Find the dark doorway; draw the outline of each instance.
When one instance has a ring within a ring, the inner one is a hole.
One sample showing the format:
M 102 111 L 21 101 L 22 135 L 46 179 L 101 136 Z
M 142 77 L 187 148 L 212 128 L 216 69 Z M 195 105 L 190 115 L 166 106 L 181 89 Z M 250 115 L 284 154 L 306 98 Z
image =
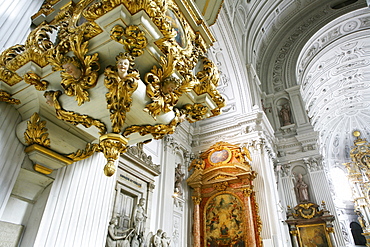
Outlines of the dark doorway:
M 356 222 L 351 222 L 350 224 L 351 232 L 356 246 L 357 245 L 361 245 L 366 246 L 366 240 L 364 236 L 362 234 L 363 232 L 361 226 Z

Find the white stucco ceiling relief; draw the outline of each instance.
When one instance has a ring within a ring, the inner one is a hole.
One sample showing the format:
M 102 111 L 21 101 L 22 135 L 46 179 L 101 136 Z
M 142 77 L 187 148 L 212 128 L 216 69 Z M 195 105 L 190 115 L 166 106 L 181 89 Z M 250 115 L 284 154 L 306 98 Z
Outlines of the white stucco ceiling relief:
M 351 134 L 354 130 L 360 130 L 364 137 L 369 136 L 370 110 L 370 10 L 362 9 L 348 14 L 334 21 L 320 30 L 316 35 L 311 38 L 300 54 L 296 74 L 301 87 L 302 97 L 305 103 L 308 114 L 315 129 L 320 132 L 321 144 L 330 150 L 331 158 L 343 158 L 348 157 L 349 147 L 353 146 Z

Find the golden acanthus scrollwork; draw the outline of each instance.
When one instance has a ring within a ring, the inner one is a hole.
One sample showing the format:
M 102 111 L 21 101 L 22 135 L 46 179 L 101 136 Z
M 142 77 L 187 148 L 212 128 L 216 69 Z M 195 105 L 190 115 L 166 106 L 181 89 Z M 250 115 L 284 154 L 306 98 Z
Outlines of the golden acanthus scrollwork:
M 133 69 L 133 62 L 134 58 L 127 53 L 120 53 L 116 58 L 116 66 L 109 66 L 104 70 L 105 78 L 104 83 L 106 87 L 109 91 L 106 95 L 107 103 L 107 108 L 109 109 L 111 122 L 112 122 L 112 132 L 117 133 L 121 133 L 126 117 L 126 113 L 130 111 L 130 109 L 132 102 L 132 96 L 133 92 L 137 89 L 138 85 L 138 80 L 140 80 L 140 76 L 137 70 Z
M 166 36 L 170 35 L 174 36 L 175 34 L 171 27 L 170 23 L 166 20 L 164 14 L 168 8 L 168 0 L 144 0 L 140 1 L 130 0 L 102 0 L 93 4 L 83 11 L 83 16 L 89 21 L 94 21 L 105 14 L 122 4 L 126 7 L 131 14 L 135 14 L 142 10 L 144 10 L 155 23 L 162 33 Z
M 126 128 L 124 131 L 123 135 L 126 137 L 133 133 L 138 133 L 142 136 L 144 136 L 148 134 L 151 134 L 154 138 L 155 139 L 160 139 L 164 137 L 165 135 L 169 134 L 173 134 L 178 124 L 183 121 L 181 114 L 179 110 L 175 109 L 176 114 L 173 120 L 168 124 L 147 125 L 134 125 Z
M 56 117 L 61 120 L 65 121 L 72 124 L 76 126 L 76 125 L 80 124 L 87 128 L 94 126 L 98 129 L 100 134 L 102 135 L 106 133 L 107 129 L 104 123 L 87 115 L 84 115 L 71 111 L 64 110 L 61 106 L 58 100 L 58 97 L 63 93 L 60 91 L 47 91 L 43 94 L 49 105 L 54 107 L 56 111 Z
M 71 35 L 68 40 L 63 42 L 52 51 L 49 60 L 53 67 L 53 71 L 61 71 L 61 75 L 62 79 L 61 84 L 67 96 L 75 96 L 78 105 L 82 105 L 84 102 L 89 101 L 89 94 L 87 90 L 96 86 L 98 76 L 98 72 L 100 68 L 98 53 L 94 53 L 93 55 L 87 55 L 88 51 L 88 41 L 84 41 L 83 32 L 79 32 L 75 35 Z M 67 56 L 66 53 L 70 50 L 73 52 L 74 56 Z
M 138 26 L 132 25 L 125 28 L 119 25 L 116 25 L 112 28 L 110 37 L 114 40 L 124 45 L 124 49 L 132 56 L 136 57 L 142 55 L 144 52 L 144 50 L 147 45 L 147 40 L 144 32 L 140 30 Z
M 54 10 L 52 6 L 61 0 L 45 0 L 41 7 L 39 11 L 32 16 L 31 19 L 35 19 L 37 17 L 41 15 L 45 15 L 45 16 L 53 12 Z
M 222 97 L 217 89 L 218 84 L 220 77 L 219 71 L 215 64 L 210 60 L 206 57 L 203 57 L 203 67 L 201 71 L 197 72 L 196 76 L 200 83 L 198 84 L 194 87 L 194 91 L 199 95 L 201 94 L 208 93 L 218 106 L 216 109 L 212 110 L 213 116 L 221 114 L 220 109 L 225 106 L 226 103 L 224 98 Z
M 0 79 L 6 83 L 11 86 L 16 84 L 22 80 L 22 77 L 17 74 L 16 71 L 17 70 L 27 63 L 31 61 L 42 67 L 46 66 L 48 62 L 47 59 L 50 49 L 54 46 L 52 40 L 51 42 L 49 33 L 50 33 L 57 28 L 53 25 L 51 25 L 44 22 L 35 28 L 29 35 L 26 41 L 25 45 L 16 45 L 9 48 L 2 52 L 0 56 Z
M 36 144 L 40 145 L 44 147 L 50 147 L 50 140 L 48 137 L 49 133 L 46 131 L 49 130 L 45 127 L 46 125 L 46 121 L 41 121 L 38 113 L 36 111 L 30 118 L 30 119 L 27 123 L 27 128 L 24 134 L 25 142 L 29 145 Z
M 183 93 L 190 91 L 194 86 L 195 82 L 190 80 L 184 80 L 181 82 L 179 78 L 173 77 L 175 60 L 171 53 L 170 53 L 167 60 L 162 56 L 160 63 L 161 69 L 154 65 L 152 71 L 146 74 L 144 80 L 146 84 L 146 91 L 147 95 L 152 101 L 151 103 L 146 105 L 144 111 L 148 112 L 154 119 L 161 113 L 166 113 L 172 111 L 174 107 Z
M 100 151 L 100 149 L 99 144 L 93 143 L 87 143 L 85 149 L 83 150 L 80 149 L 73 153 L 66 155 L 66 157 L 74 161 L 74 162 L 88 158 L 96 152 Z
M 19 104 L 21 103 L 20 100 L 16 99 L 11 97 L 11 96 L 12 95 L 7 92 L 3 90 L 0 90 L 0 102 L 4 102 L 12 104 Z
M 205 118 L 205 115 L 208 111 L 208 107 L 203 105 L 199 103 L 194 103 L 196 104 L 187 104 L 183 106 L 181 110 L 183 111 L 186 116 L 186 119 L 191 123 L 201 120 Z
M 40 76 L 35 73 L 29 72 L 24 75 L 24 81 L 29 84 L 34 86 L 38 91 L 45 91 L 47 88 L 49 84 L 49 82 L 45 80 L 42 80 Z

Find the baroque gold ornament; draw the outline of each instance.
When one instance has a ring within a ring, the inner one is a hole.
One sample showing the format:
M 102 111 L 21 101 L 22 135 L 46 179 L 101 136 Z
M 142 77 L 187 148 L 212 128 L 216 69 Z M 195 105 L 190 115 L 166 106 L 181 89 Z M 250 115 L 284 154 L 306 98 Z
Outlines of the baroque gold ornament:
M 186 119 L 191 123 L 201 120 L 205 118 L 205 115 L 208 111 L 208 107 L 203 105 L 199 103 L 194 103 L 196 104 L 187 104 L 184 106 L 183 106 L 182 110 L 186 115 Z
M 109 91 L 106 95 L 107 103 L 107 108 L 109 109 L 111 122 L 112 122 L 112 132 L 117 133 L 121 133 L 126 117 L 126 113 L 130 111 L 130 109 L 132 102 L 132 97 L 133 92 L 137 89 L 140 78 L 138 71 L 133 69 L 133 57 L 126 53 L 121 53 L 116 57 L 117 63 L 115 67 L 109 66 L 105 69 L 105 78 L 104 83 L 106 87 Z
M 29 72 L 24 75 L 24 81 L 29 84 L 35 86 L 35 88 L 39 91 L 45 91 L 47 88 L 49 84 L 49 82 L 45 80 L 41 80 L 41 77 L 39 76 L 35 73 Z
M 44 147 L 50 147 L 50 140 L 48 137 L 47 128 L 45 128 L 46 124 L 46 121 L 41 121 L 38 113 L 36 112 L 35 112 L 27 123 L 27 128 L 24 134 L 25 140 L 25 141 L 28 145 L 37 144 L 38 144 Z
M 102 136 L 101 135 L 99 144 L 100 148 L 108 162 L 105 166 L 104 169 L 104 173 L 105 175 L 110 177 L 111 176 L 115 173 L 116 168 L 114 163 L 118 158 L 120 154 L 125 152 L 127 147 L 128 139 L 124 138 L 121 134 L 108 133 L 108 134 Z
M 95 152 L 100 151 L 100 148 L 98 144 L 94 143 L 87 143 L 87 144 L 84 150 L 79 149 L 79 150 L 74 153 L 73 153 L 66 155 L 66 157 L 74 161 L 74 162 L 85 159 L 89 157 L 95 153 Z
M 142 136 L 144 136 L 148 134 L 152 135 L 154 139 L 160 139 L 164 137 L 165 135 L 169 134 L 173 134 L 178 124 L 183 120 L 180 113 L 177 109 L 175 109 L 176 115 L 174 119 L 167 125 L 166 124 L 148 125 L 141 125 L 143 126 L 135 125 L 126 128 L 123 134 L 126 137 L 133 133 L 138 133 Z
M 161 113 L 166 113 L 172 111 L 177 103 L 179 99 L 185 92 L 189 92 L 194 86 L 196 82 L 189 80 L 185 80 L 181 82 L 180 79 L 176 78 L 173 76 L 175 60 L 171 53 L 170 53 L 167 60 L 162 56 L 160 62 L 161 68 L 157 68 L 154 64 L 152 71 L 145 75 L 146 91 L 147 95 L 153 102 L 145 106 L 144 111 L 148 112 L 154 119 Z
M 144 32 L 140 30 L 138 26 L 132 25 L 125 28 L 119 25 L 117 25 L 112 28 L 110 37 L 114 40 L 124 45 L 125 50 L 132 56 L 136 57 L 142 55 L 144 52 L 144 50 L 147 45 L 147 40 Z
M 213 116 L 221 114 L 220 109 L 225 106 L 225 99 L 222 97 L 217 89 L 218 83 L 220 78 L 219 71 L 213 62 L 206 57 L 203 57 L 203 66 L 202 70 L 197 73 L 196 76 L 198 79 L 200 83 L 195 86 L 194 90 L 198 95 L 206 93 L 208 93 L 217 105 L 218 106 L 216 109 L 212 110 L 213 114 Z
M 3 90 L 0 90 L 0 101 L 3 102 L 9 103 L 12 104 L 19 104 L 21 103 L 20 100 L 12 98 L 10 94 L 7 92 Z
M 88 51 L 88 41 L 83 41 L 84 37 L 82 32 L 79 32 L 74 35 L 71 35 L 68 40 L 63 42 L 56 47 L 50 57 L 49 60 L 52 65 L 54 71 L 61 71 L 61 75 L 62 79 L 61 84 L 67 96 L 75 96 L 78 105 L 82 105 L 84 102 L 89 101 L 89 94 L 87 90 L 96 86 L 100 66 L 98 62 L 98 53 L 94 53 L 93 55 L 87 55 Z M 75 56 L 72 57 L 65 54 L 70 49 Z
M 47 103 L 55 108 L 56 112 L 56 117 L 61 120 L 65 121 L 72 124 L 76 126 L 76 125 L 80 124 L 87 128 L 94 126 L 98 129 L 101 135 L 105 134 L 107 130 L 105 124 L 99 120 L 93 118 L 87 115 L 84 115 L 71 111 L 64 110 L 61 106 L 58 100 L 58 97 L 62 94 L 61 91 L 46 91 L 43 96 L 47 99 Z

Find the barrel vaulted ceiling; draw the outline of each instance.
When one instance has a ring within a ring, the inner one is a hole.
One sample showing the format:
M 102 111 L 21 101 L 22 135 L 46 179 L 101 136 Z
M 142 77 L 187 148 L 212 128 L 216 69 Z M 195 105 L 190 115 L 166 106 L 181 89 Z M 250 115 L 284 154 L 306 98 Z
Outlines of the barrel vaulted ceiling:
M 360 130 L 364 137 L 369 137 L 370 111 L 369 77 L 370 65 L 370 9 L 365 0 L 297 0 L 263 1 L 249 0 L 237 1 L 230 0 L 225 2 L 225 7 L 236 31 L 242 38 L 238 40 L 245 54 L 246 63 L 254 65 L 260 78 L 262 90 L 267 94 L 271 94 L 279 92 L 296 85 L 301 85 L 301 91 L 309 117 L 315 129 L 320 132 L 320 139 L 321 145 L 330 158 L 341 160 L 348 157 L 348 152 L 353 144 L 353 138 L 351 134 L 353 130 Z M 308 55 L 316 44 L 315 54 Z

